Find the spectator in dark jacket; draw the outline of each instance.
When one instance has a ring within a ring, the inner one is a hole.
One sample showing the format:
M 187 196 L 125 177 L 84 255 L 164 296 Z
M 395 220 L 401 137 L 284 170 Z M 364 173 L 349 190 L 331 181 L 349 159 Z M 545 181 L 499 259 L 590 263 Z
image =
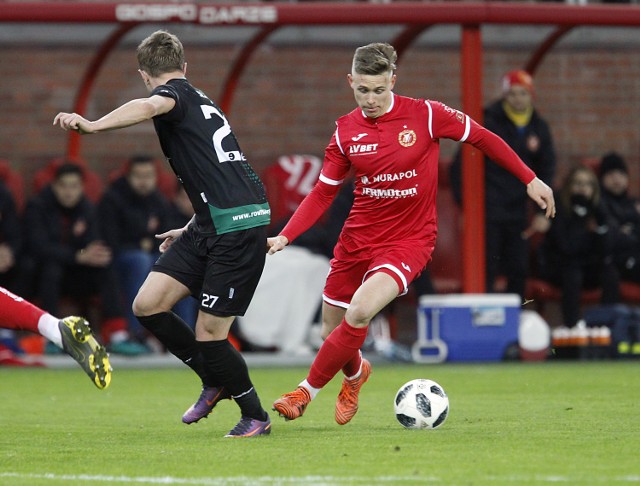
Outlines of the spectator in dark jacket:
M 629 181 L 629 176 L 627 164 L 619 154 L 611 152 L 602 158 L 600 166 L 600 180 L 603 206 L 609 218 L 609 222 L 613 249 L 614 260 L 622 280 L 626 280 L 640 283 L 640 201 L 628 195 Z
M 128 341 L 129 336 L 114 272 L 111 265 L 112 253 L 109 247 L 98 238 L 97 220 L 94 206 L 85 198 L 82 171 L 76 164 L 63 164 L 56 170 L 54 181 L 28 202 L 24 221 L 27 249 L 34 263 L 28 267 L 37 273 L 36 294 L 43 309 L 54 315 L 59 315 L 58 306 L 62 296 L 70 297 L 87 307 L 90 296 L 99 296 L 104 319 L 101 328 L 104 341 L 108 343 L 112 352 L 129 354 L 126 349 L 118 346 Z
M 0 180 L 0 286 L 4 287 L 10 290 L 14 290 L 13 284 L 16 275 L 16 264 L 22 244 L 21 227 L 21 223 L 13 196 L 4 183 Z
M 494 291 L 495 278 L 500 274 L 507 277 L 507 291 L 523 296 L 528 271 L 529 251 L 528 238 L 534 234 L 547 232 L 550 222 L 537 209 L 531 222 L 529 213 L 531 209 L 526 192 L 522 190 L 519 180 L 495 163 L 486 163 L 485 168 L 486 269 L 486 285 L 488 293 Z M 501 137 L 544 182 L 551 186 L 554 175 L 556 160 L 553 142 L 549 126 L 533 106 L 534 88 L 532 77 L 525 71 L 517 70 L 507 73 L 503 78 L 503 97 L 487 107 L 484 113 L 484 126 Z M 459 151 L 451 167 L 451 180 L 455 198 L 461 203 L 461 155 Z
M 19 291 L 15 288 L 19 276 L 17 271 L 18 267 L 17 263 L 21 246 L 21 223 L 13 196 L 2 180 L 0 180 L 0 286 L 15 292 Z M 6 329 L 0 329 L 0 346 L 4 346 L 8 348 L 13 352 L 22 352 L 15 340 L 14 331 Z
M 607 217 L 600 200 L 600 191 L 597 176 L 592 170 L 584 166 L 578 166 L 571 171 L 561 189 L 556 216 L 540 247 L 539 268 L 541 278 L 561 287 L 562 291 L 562 312 L 565 326 L 572 327 L 580 320 L 580 294 L 582 289 L 602 287 L 602 304 L 613 304 L 619 302 L 619 277 L 612 258 L 611 235 L 608 226 Z
M 147 340 L 147 334 L 133 314 L 131 307 L 134 299 L 154 263 L 160 255 L 159 248 L 160 241 L 154 236 L 172 228 L 169 224 L 170 212 L 169 202 L 159 191 L 157 187 L 158 174 L 153 158 L 142 155 L 131 158 L 125 166 L 125 174 L 114 181 L 103 195 L 98 207 L 101 235 L 114 254 L 114 264 L 126 306 L 126 314 L 130 329 L 138 341 L 143 342 Z M 195 324 L 192 312 L 189 324 Z

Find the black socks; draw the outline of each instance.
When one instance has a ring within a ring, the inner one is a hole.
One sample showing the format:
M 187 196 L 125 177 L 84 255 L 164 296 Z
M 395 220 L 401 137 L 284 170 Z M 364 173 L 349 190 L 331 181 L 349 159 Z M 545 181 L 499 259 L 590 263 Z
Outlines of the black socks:
M 222 385 L 227 389 L 240 408 L 243 416 L 263 421 L 267 420 L 268 415 L 261 405 L 260 400 L 251 382 L 246 364 L 242 356 L 229 341 L 226 339 L 221 341 L 197 341 L 197 345 L 200 351 L 206 371 L 208 383 L 214 383 L 218 386 Z
M 194 371 L 201 379 L 203 383 L 213 387 L 217 384 L 208 381 L 203 360 L 195 338 L 195 332 L 178 316 L 172 312 L 162 312 L 148 316 L 139 316 L 137 317 L 141 324 L 155 336 L 156 336 L 165 347 Z
M 228 340 L 216 341 L 196 341 L 194 332 L 182 319 L 172 312 L 164 312 L 153 315 L 137 317 L 141 324 L 155 336 L 168 350 L 196 372 L 206 386 L 225 387 L 241 409 L 242 416 L 248 417 L 262 421 L 267 420 L 268 414 L 262 407 L 258 396 L 251 382 L 246 364 L 242 356 Z

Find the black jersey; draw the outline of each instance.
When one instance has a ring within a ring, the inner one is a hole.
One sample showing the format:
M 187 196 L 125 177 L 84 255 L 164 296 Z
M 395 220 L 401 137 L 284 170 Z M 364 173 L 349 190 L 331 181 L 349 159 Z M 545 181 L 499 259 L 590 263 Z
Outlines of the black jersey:
M 202 231 L 222 234 L 270 224 L 270 211 L 263 184 L 244 156 L 225 116 L 213 101 L 183 78 L 171 80 L 153 90 L 151 94 L 172 98 L 175 102 L 174 108 L 165 114 L 154 117 L 154 124 L 163 151 L 172 168 L 182 183 L 195 211 L 196 222 Z

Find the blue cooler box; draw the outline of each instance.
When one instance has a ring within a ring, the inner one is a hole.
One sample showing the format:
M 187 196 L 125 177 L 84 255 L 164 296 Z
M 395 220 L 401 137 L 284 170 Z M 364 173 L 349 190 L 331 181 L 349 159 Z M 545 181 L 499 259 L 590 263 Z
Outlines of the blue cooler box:
M 518 341 L 518 331 L 521 303 L 518 294 L 448 294 L 446 295 L 430 295 L 421 297 L 418 306 L 418 341 L 413 345 L 412 352 L 414 360 L 422 363 L 452 361 L 497 361 L 502 360 L 508 347 Z

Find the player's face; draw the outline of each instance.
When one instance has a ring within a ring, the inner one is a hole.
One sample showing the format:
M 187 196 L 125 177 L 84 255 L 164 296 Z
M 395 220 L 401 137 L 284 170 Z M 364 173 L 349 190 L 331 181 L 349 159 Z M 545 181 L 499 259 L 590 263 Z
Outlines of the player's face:
M 155 167 L 153 163 L 139 163 L 133 165 L 127 177 L 127 179 L 133 191 L 140 196 L 147 196 L 155 190 L 157 183 L 157 175 Z
M 57 200 L 62 207 L 69 208 L 75 207 L 80 201 L 83 195 L 84 187 L 81 176 L 77 174 L 65 174 L 53 182 L 52 189 Z
M 523 86 L 519 85 L 514 85 L 505 93 L 505 100 L 516 113 L 522 113 L 528 110 L 532 105 L 533 100 L 531 92 Z
M 368 118 L 376 118 L 386 113 L 391 104 L 392 96 L 391 92 L 395 83 L 396 77 L 391 71 L 380 75 L 366 75 L 354 73 L 348 75 L 348 80 L 353 91 L 356 102 Z

